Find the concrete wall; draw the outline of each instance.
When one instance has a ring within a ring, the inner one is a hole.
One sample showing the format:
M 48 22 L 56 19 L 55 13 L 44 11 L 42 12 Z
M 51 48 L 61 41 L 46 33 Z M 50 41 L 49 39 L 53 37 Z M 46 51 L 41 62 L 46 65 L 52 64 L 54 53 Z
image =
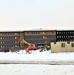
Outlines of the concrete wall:
M 71 43 L 65 42 L 51 42 L 51 51 L 52 53 L 63 52 L 74 52 L 74 47 L 72 47 L 72 43 L 74 44 L 74 42 L 70 42 Z M 65 44 L 65 47 L 62 47 L 62 44 Z

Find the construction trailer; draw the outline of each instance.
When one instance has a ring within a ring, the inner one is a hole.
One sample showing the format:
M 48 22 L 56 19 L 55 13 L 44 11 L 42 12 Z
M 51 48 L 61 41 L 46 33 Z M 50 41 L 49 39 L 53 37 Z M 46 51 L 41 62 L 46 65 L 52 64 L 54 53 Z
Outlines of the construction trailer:
M 74 52 L 74 41 L 61 41 L 59 42 L 51 42 L 51 51 L 52 53 L 65 52 Z

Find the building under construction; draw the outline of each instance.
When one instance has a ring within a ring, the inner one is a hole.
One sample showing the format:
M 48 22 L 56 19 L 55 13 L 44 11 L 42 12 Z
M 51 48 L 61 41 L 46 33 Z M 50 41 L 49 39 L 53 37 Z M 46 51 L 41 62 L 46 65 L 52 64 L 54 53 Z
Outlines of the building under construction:
M 12 50 L 16 49 L 14 50 L 23 49 L 27 47 L 27 45 L 32 44 L 36 44 L 34 45 L 40 44 L 38 45 L 43 44 L 49 46 L 50 46 L 51 42 L 58 42 L 63 41 L 61 42 L 65 41 L 64 42 L 70 41 L 74 41 L 74 30 L 27 30 L 23 31 L 0 31 L 0 51 L 4 51 L 4 49 L 8 49 Z M 17 43 L 18 41 L 22 41 L 20 40 L 24 40 L 24 42 L 21 42 Z

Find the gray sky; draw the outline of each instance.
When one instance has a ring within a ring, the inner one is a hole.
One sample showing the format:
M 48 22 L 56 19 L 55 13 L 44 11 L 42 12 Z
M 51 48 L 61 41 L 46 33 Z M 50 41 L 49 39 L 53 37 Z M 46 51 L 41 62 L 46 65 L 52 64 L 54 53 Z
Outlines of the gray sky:
M 74 0 L 0 0 L 0 30 L 24 30 L 38 28 L 53 29 L 74 29 L 73 26 L 74 28 Z

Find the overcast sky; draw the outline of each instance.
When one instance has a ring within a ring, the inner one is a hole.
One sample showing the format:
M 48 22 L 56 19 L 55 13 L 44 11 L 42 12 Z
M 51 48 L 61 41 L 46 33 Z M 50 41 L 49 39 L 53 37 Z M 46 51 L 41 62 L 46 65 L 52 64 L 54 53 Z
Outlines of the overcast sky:
M 53 29 L 74 29 L 73 26 L 74 28 L 74 0 L 0 0 L 0 30 L 24 30 L 38 28 Z

